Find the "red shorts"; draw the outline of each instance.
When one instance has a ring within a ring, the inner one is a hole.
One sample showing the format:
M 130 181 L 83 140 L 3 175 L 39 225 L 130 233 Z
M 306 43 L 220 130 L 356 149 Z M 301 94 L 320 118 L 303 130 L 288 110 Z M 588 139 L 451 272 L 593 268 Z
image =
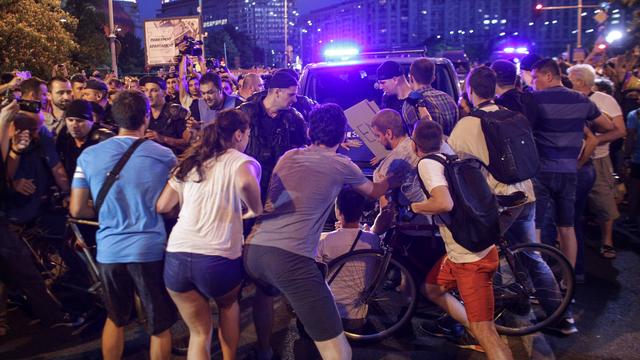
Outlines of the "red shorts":
M 445 255 L 436 263 L 427 276 L 426 281 L 427 284 L 438 285 L 449 290 L 457 288 L 464 304 L 469 322 L 492 321 L 494 317 L 494 300 L 492 284 L 493 276 L 499 264 L 498 253 L 495 246 L 485 257 L 477 261 L 469 263 L 455 263 L 448 259 Z

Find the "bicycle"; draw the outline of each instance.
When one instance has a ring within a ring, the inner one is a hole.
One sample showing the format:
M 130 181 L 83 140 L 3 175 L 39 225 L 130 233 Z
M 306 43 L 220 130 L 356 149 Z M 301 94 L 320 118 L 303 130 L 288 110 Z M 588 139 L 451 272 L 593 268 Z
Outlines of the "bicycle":
M 357 250 L 340 256 L 328 264 L 327 282 L 334 293 L 341 293 L 352 300 L 348 305 L 353 319 L 342 319 L 346 335 L 349 339 L 358 341 L 379 340 L 390 335 L 404 326 L 412 318 L 420 295 L 418 284 L 424 279 L 417 279 L 408 260 L 399 253 L 403 250 L 400 231 L 405 229 L 418 230 L 427 230 L 429 226 L 400 224 L 397 218 L 381 241 L 381 250 Z M 557 248 L 541 244 L 524 244 L 508 246 L 504 234 L 511 224 L 506 221 L 502 226 L 497 246 L 500 257 L 500 265 L 494 277 L 495 321 L 498 332 L 503 335 L 520 336 L 532 333 L 560 320 L 573 298 L 574 286 L 573 270 L 569 262 Z M 555 277 L 556 285 L 548 289 L 534 288 L 527 264 L 540 259 L 544 261 Z M 515 220 L 527 198 L 523 192 L 497 198 L 501 207 L 501 219 Z M 553 304 L 556 308 L 549 314 L 540 310 L 543 303 Z
M 80 229 L 81 225 L 98 228 L 99 222 L 67 217 L 66 222 L 66 232 L 59 236 L 52 236 L 39 226 L 25 226 L 15 227 L 17 234 L 31 252 L 35 264 L 43 277 L 48 294 L 55 302 L 62 306 L 64 302 L 59 299 L 63 289 L 71 291 L 76 295 L 81 294 L 87 295 L 91 298 L 81 304 L 91 307 L 89 310 L 104 311 L 103 294 L 103 285 L 95 258 L 95 243 L 89 243 Z M 189 334 L 188 329 L 180 318 L 171 328 L 173 354 L 183 356 L 187 354 Z M 61 248 L 51 244 L 55 240 L 71 251 L 76 264 L 84 265 L 74 267 L 72 272 L 68 263 L 69 257 L 60 255 Z M 145 313 L 140 300 L 136 295 L 135 300 L 135 311 L 138 324 L 146 323 Z M 74 277 L 68 278 L 64 276 L 71 272 L 75 273 Z M 81 332 L 83 327 L 73 333 Z

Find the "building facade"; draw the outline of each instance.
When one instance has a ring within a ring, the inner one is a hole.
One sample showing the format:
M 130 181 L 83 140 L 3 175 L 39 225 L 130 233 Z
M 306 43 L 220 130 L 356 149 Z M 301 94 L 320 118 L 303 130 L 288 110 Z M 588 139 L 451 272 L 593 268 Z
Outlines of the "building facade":
M 437 42 L 447 48 L 464 48 L 479 53 L 491 53 L 496 45 L 508 38 L 518 38 L 528 42 L 535 52 L 552 57 L 566 50 L 568 45 L 575 46 L 578 9 L 535 12 L 535 5 L 541 1 L 545 6 L 568 5 L 566 0 L 523 0 L 517 1 L 503 0 L 349 0 L 340 4 L 310 12 L 301 23 L 304 54 L 316 62 L 322 49 L 332 43 L 352 41 L 367 51 L 386 51 L 400 49 L 428 47 Z M 595 9 L 585 7 L 580 15 L 583 21 L 583 46 L 592 46 L 598 32 L 598 26 L 593 18 Z M 599 0 L 584 0 L 584 5 L 598 5 Z

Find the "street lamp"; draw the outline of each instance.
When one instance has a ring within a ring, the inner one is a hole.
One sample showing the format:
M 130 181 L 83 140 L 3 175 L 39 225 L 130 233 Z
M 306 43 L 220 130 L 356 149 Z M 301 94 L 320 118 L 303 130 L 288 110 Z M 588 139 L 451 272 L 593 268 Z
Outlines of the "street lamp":
M 117 79 L 118 76 L 117 62 L 116 47 L 115 42 L 116 38 L 114 22 L 113 4 L 113 0 L 108 0 L 109 24 L 109 34 L 111 57 L 111 67 L 114 74 Z

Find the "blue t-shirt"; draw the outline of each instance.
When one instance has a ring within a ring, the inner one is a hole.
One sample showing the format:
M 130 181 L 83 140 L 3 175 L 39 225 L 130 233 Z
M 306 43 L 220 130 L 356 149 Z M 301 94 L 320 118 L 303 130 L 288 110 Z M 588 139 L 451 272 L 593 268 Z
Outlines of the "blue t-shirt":
M 171 169 L 176 163 L 176 158 L 171 150 L 152 141 L 146 141 L 138 147 L 121 172 L 118 179 L 111 188 L 104 201 L 99 216 L 100 226 L 96 236 L 97 244 L 97 260 L 101 263 L 116 263 L 149 262 L 162 260 L 166 243 L 166 236 L 163 219 L 155 210 L 157 200 L 166 183 Z M 72 188 L 89 188 L 94 200 L 106 178 L 108 172 L 112 169 L 136 138 L 132 137 L 117 136 L 85 149 L 78 159 L 77 166 L 73 179 Z
M 533 106 L 537 109 L 527 109 L 527 114 L 534 114 L 532 121 L 534 135 L 540 159 L 540 172 L 577 173 L 577 160 L 581 151 L 584 134 L 583 127 L 600 116 L 600 112 L 597 107 L 589 98 L 578 92 L 564 87 L 559 86 L 531 93 L 533 101 L 527 104 L 528 108 Z
M 640 109 L 635 110 L 628 113 L 627 118 L 626 125 L 628 129 L 635 129 L 637 133 L 640 126 Z M 639 164 L 640 162 L 640 142 L 636 140 L 634 144 L 633 152 L 632 157 L 632 163 Z

